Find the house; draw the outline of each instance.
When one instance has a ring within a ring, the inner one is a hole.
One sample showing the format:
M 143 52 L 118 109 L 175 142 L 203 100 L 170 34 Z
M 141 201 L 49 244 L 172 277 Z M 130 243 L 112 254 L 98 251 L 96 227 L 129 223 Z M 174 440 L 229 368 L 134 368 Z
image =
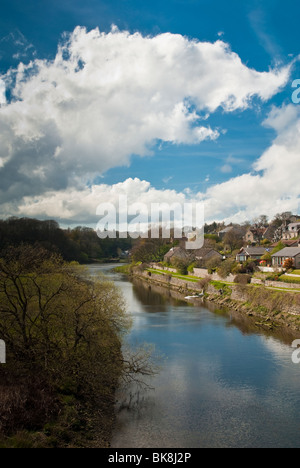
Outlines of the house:
M 244 237 L 245 242 L 246 242 L 249 244 L 254 244 L 259 243 L 262 239 L 266 238 L 264 236 L 267 230 L 267 228 L 263 227 L 258 227 L 254 226 L 249 228 Z
M 176 260 L 180 260 L 192 263 L 192 262 L 197 261 L 202 261 L 204 262 L 212 258 L 217 257 L 221 259 L 223 258 L 221 254 L 212 248 L 204 246 L 200 249 L 192 250 L 187 251 L 181 247 L 175 247 L 170 250 L 164 257 L 164 261 L 167 263 L 173 264 Z
M 237 262 L 243 263 L 244 262 L 250 259 L 251 260 L 261 260 L 261 259 L 265 254 L 269 252 L 269 249 L 267 249 L 263 247 L 255 247 L 249 246 L 241 249 L 239 253 L 237 254 L 236 258 Z
M 272 263 L 273 267 L 281 267 L 284 265 L 285 261 L 289 259 L 293 259 L 295 268 L 300 268 L 300 247 L 287 247 L 282 250 L 272 255 Z
M 289 240 L 297 238 L 300 236 L 300 224 L 299 222 L 297 223 L 291 223 L 286 226 L 283 230 L 282 239 L 285 240 Z
M 207 247 L 203 247 L 200 249 L 196 249 L 192 255 L 193 255 L 195 260 L 200 261 L 206 261 L 212 258 L 218 258 L 222 260 L 223 258 L 221 254 L 215 250 L 211 248 Z
M 299 217 L 298 215 L 293 215 L 290 213 L 286 213 L 286 215 L 282 220 L 282 224 L 278 226 L 278 223 L 274 222 L 275 226 L 277 226 L 274 234 L 273 241 L 276 242 L 282 240 L 282 239 L 287 240 L 294 238 L 294 229 L 289 229 L 289 225 L 298 224 L 299 226 L 300 222 Z M 289 235 L 293 233 L 293 236 Z
M 274 242 L 276 230 L 276 225 L 272 224 L 270 224 L 265 230 L 265 232 L 263 234 L 263 239 L 265 239 L 271 242 Z
M 176 260 L 191 261 L 192 261 L 192 259 L 191 254 L 181 247 L 174 247 L 170 249 L 170 250 L 164 257 L 164 261 L 167 263 L 173 264 Z

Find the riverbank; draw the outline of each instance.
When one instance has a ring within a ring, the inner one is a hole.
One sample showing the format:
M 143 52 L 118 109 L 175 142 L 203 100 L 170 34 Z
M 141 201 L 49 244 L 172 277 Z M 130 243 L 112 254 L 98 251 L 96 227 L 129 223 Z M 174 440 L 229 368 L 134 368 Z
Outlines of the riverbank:
M 190 277 L 184 279 L 179 275 L 148 269 L 144 270 L 140 267 L 134 267 L 127 271 L 132 278 L 139 278 L 146 282 L 179 292 L 183 299 L 189 296 L 197 295 L 203 291 L 205 300 L 222 307 L 239 312 L 247 316 L 257 318 L 257 326 L 270 330 L 280 327 L 285 327 L 297 332 L 300 331 L 300 297 L 299 293 L 291 291 L 267 288 L 262 285 L 242 285 L 220 281 Z M 194 297 L 191 301 L 196 304 L 204 299 Z
M 42 430 L 36 430 L 20 429 L 16 432 L 4 435 L 0 435 L 0 448 L 109 448 L 113 431 L 115 426 L 116 417 L 115 412 L 115 387 L 109 390 L 106 401 L 99 402 L 98 406 L 83 402 L 70 395 L 59 398 L 57 402 L 60 408 L 60 412 L 57 418 L 49 420 L 44 426 Z M 17 393 L 17 388 L 14 388 L 14 392 Z M 12 413 L 11 417 L 15 417 Z
M 92 280 L 89 272 L 77 265 L 65 263 L 61 258 L 40 249 L 23 246 L 18 250 L 10 250 L 8 256 L 1 259 L 0 325 L 2 336 L 6 344 L 6 363 L 0 366 L 0 448 L 64 448 L 109 447 L 115 419 L 115 392 L 121 379 L 127 371 L 122 352 L 122 338 L 131 325 L 121 293 L 115 285 L 100 275 Z

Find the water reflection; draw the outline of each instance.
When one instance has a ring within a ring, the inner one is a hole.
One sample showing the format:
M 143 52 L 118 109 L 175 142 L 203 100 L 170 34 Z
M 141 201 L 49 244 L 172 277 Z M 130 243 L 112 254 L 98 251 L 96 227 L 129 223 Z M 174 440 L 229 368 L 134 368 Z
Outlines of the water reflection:
M 119 406 L 118 423 L 112 442 L 114 448 L 126 447 L 177 448 L 208 447 L 300 447 L 300 366 L 292 365 L 290 345 L 294 338 L 290 332 L 278 330 L 274 333 L 258 328 L 255 320 L 233 312 L 218 309 L 208 304 L 188 305 L 178 293 L 151 286 L 141 281 L 130 282 L 119 274 L 115 278 L 125 295 L 129 310 L 135 322 L 128 341 L 154 343 L 158 351 L 167 357 L 161 373 L 152 379 L 151 384 L 156 390 L 143 394 L 132 387 L 128 393 L 119 395 Z

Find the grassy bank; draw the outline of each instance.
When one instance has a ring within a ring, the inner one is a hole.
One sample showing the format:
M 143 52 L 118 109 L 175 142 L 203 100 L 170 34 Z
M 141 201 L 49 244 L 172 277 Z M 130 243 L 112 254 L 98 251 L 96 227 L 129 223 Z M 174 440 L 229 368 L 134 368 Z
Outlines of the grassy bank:
M 127 263 L 123 265 L 113 268 L 113 271 L 117 273 L 121 273 L 126 275 L 130 275 L 132 270 L 132 265 Z
M 270 328 L 277 326 L 275 324 L 296 330 L 300 330 L 300 296 L 298 292 L 293 290 L 279 290 L 259 285 L 246 285 L 231 283 L 224 281 L 216 281 L 207 279 L 202 279 L 149 268 L 145 270 L 146 276 L 141 268 L 134 268 L 133 275 L 141 278 L 146 281 L 156 283 L 166 288 L 176 290 L 185 296 L 194 293 L 199 293 L 199 289 L 204 289 L 206 300 L 224 307 L 241 312 L 245 314 L 257 317 L 261 323 L 266 323 L 265 327 Z M 165 281 L 165 276 L 174 281 Z

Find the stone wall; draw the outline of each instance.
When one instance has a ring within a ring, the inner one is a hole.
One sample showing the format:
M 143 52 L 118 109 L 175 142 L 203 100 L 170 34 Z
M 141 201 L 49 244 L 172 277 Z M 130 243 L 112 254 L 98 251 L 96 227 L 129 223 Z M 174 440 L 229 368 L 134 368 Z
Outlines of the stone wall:
M 162 265 L 154 263 L 151 263 L 150 266 L 152 269 L 160 270 L 173 273 L 177 273 L 177 270 L 173 268 L 166 267 Z
M 199 283 L 180 279 L 167 274 L 156 274 L 146 271 L 141 272 L 141 271 L 137 269 L 132 274 L 136 277 L 165 288 L 176 291 L 186 296 L 196 294 L 202 291 L 202 288 Z M 249 289 L 236 284 L 232 284 L 228 287 L 231 289 L 231 293 L 228 297 L 233 301 L 242 303 L 251 302 L 251 294 Z M 295 302 L 296 301 L 290 298 L 296 294 L 292 292 L 287 292 L 287 305 L 284 304 L 285 300 L 281 305 L 281 311 L 287 314 L 296 315 L 300 315 L 300 294 L 299 297 L 299 303 Z M 218 301 L 217 297 L 219 296 L 222 302 L 224 296 L 217 287 L 212 284 L 208 284 L 206 290 L 207 294 Z M 283 285 L 282 289 L 286 287 L 292 288 L 290 284 L 269 281 L 264 283 L 269 286 L 281 287 Z M 264 284 L 261 280 L 256 279 L 257 282 L 252 284 Z M 266 289 L 266 293 L 271 293 L 275 291 Z M 293 285 L 297 287 L 299 285 Z
M 223 281 L 227 282 L 234 283 L 235 275 L 230 274 L 228 277 L 224 278 L 220 277 L 217 273 L 209 274 L 208 270 L 206 269 L 194 268 L 194 272 L 189 274 L 200 278 L 204 278 L 208 276 L 214 281 Z
M 202 291 L 202 287 L 198 283 L 180 279 L 167 274 L 154 274 L 148 271 L 141 272 L 137 271 L 133 272 L 134 276 L 141 277 L 145 280 L 171 289 L 183 291 L 181 292 L 186 293 L 193 292 L 197 293 Z
M 194 268 L 194 272 L 189 274 L 200 278 L 204 278 L 209 275 L 208 270 L 206 269 Z
M 300 282 L 299 284 L 291 283 L 286 283 L 278 281 L 267 281 L 256 278 L 252 278 L 251 280 L 251 284 L 262 285 L 266 286 L 267 287 L 272 287 L 286 289 L 300 289 Z

